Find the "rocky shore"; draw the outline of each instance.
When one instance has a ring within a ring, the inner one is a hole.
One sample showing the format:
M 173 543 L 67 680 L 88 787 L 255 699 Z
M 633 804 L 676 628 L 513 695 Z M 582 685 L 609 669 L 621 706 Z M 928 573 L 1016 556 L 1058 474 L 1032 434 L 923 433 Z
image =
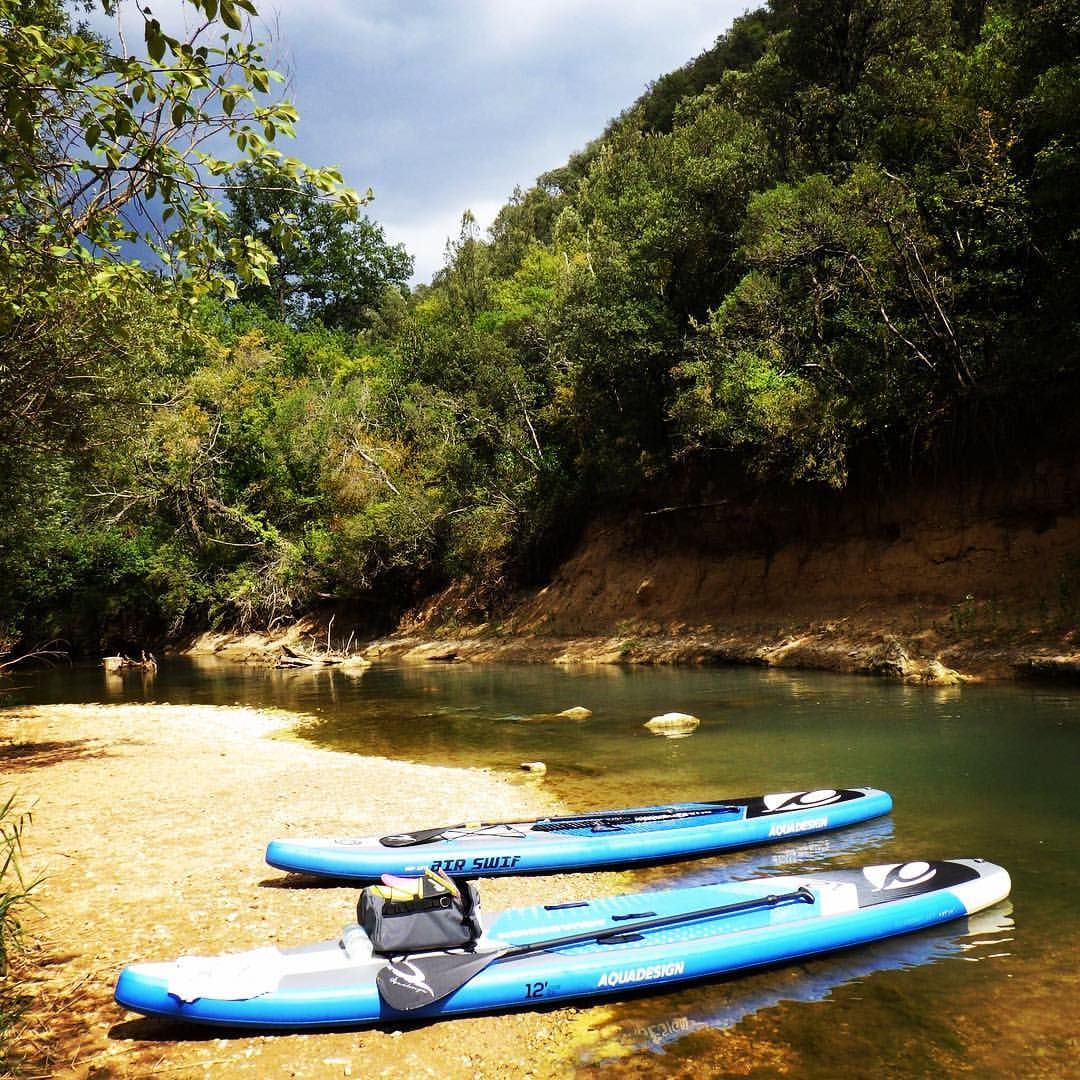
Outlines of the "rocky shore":
M 645 624 L 625 624 L 611 634 L 559 635 L 515 625 L 441 626 L 434 620 L 375 641 L 359 644 L 342 662 L 353 665 L 390 660 L 427 663 L 488 662 L 586 664 L 741 666 L 818 670 L 941 686 L 995 680 L 1032 679 L 1080 682 L 1080 654 L 1074 629 L 1053 632 L 975 626 L 973 633 L 958 632 L 947 610 L 930 619 L 923 613 L 891 611 L 820 621 L 791 621 L 768 628 L 759 623 L 718 627 L 662 627 Z M 208 633 L 189 643 L 185 650 L 255 664 L 278 664 L 282 651 L 320 634 L 319 620 L 308 619 L 273 635 Z

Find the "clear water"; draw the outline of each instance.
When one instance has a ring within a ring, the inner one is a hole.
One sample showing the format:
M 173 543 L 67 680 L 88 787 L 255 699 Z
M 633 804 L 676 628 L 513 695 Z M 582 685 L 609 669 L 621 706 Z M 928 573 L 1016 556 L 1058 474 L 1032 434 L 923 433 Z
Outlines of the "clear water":
M 742 669 L 644 669 L 486 665 L 376 666 L 357 676 L 331 670 L 280 672 L 197 660 L 168 660 L 151 686 L 134 676 L 108 679 L 99 667 L 19 675 L 13 702 L 152 700 L 185 703 L 272 705 L 312 714 L 301 734 L 322 746 L 424 762 L 514 770 L 525 760 L 547 763 L 546 783 L 571 807 L 584 809 L 837 786 L 872 785 L 891 791 L 896 807 L 889 818 L 831 835 L 706 860 L 634 872 L 642 889 L 862 863 L 978 855 L 1006 866 L 1014 880 L 1011 901 L 967 922 L 808 963 L 582 1010 L 575 1057 L 583 1076 L 617 1067 L 637 1075 L 854 1077 L 1062 1077 L 1076 1075 L 1080 1051 L 1080 787 L 1080 691 L 1013 684 L 941 690 L 849 677 Z M 694 734 L 677 740 L 655 735 L 643 726 L 650 717 L 672 710 L 702 718 Z M 552 714 L 578 704 L 593 710 L 583 723 L 556 718 Z

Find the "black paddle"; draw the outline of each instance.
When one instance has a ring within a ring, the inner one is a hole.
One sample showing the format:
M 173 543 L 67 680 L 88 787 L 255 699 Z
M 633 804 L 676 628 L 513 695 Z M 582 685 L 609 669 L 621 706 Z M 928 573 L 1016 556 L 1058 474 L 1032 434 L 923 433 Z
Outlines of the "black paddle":
M 597 931 L 587 931 L 551 939 L 477 953 L 433 953 L 408 955 L 391 959 L 376 975 L 377 988 L 384 1002 L 398 1011 L 410 1011 L 441 1001 L 490 965 L 498 961 L 512 959 L 548 949 L 583 942 L 617 938 L 644 930 L 700 918 L 737 913 L 759 907 L 772 907 L 787 901 L 814 903 L 816 898 L 811 890 L 804 886 L 791 892 L 769 895 L 714 907 L 646 919 Z
M 682 810 L 673 808 L 669 809 L 599 812 L 539 819 L 536 823 L 515 821 L 469 824 L 446 826 L 384 836 L 379 841 L 382 846 L 393 847 L 417 846 L 445 839 L 447 833 L 457 832 L 474 833 L 484 829 L 533 824 L 535 831 L 553 831 L 576 827 L 583 827 L 591 822 L 602 824 L 628 824 L 660 820 L 667 820 L 737 812 L 742 807 L 714 804 L 708 807 Z

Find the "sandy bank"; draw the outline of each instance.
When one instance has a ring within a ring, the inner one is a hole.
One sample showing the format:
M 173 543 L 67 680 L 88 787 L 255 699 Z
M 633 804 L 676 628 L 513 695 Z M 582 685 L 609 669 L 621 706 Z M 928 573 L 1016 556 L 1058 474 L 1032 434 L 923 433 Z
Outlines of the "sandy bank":
M 24 918 L 31 948 L 24 965 L 34 1000 L 16 1045 L 28 1056 L 28 1075 L 67 1077 L 199 1076 L 306 1077 L 402 1075 L 489 1076 L 505 1071 L 526 1076 L 566 1076 L 574 1009 L 468 1019 L 422 1027 L 278 1036 L 232 1035 L 139 1018 L 116 1007 L 111 996 L 118 969 L 131 960 L 172 958 L 185 952 L 228 952 L 270 944 L 286 945 L 333 938 L 353 916 L 357 889 L 301 883 L 262 862 L 266 840 L 275 835 L 379 832 L 462 817 L 532 816 L 555 806 L 543 790 L 480 770 L 447 769 L 337 753 L 270 736 L 289 727 L 296 716 L 242 708 L 64 705 L 0 710 L 0 799 L 14 789 L 34 813 L 24 839 L 24 874 L 45 879 L 36 894 L 39 909 Z M 481 882 L 486 909 L 594 894 L 616 888 L 615 874 Z

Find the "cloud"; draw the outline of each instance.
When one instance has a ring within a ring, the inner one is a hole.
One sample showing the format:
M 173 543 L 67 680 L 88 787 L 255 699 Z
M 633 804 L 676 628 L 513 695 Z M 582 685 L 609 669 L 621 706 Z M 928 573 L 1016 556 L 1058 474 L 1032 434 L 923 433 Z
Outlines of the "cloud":
M 414 280 L 423 281 L 442 265 L 446 237 L 456 235 L 462 212 L 469 207 L 485 225 L 518 185 L 526 187 L 600 134 L 607 123 L 643 93 L 648 83 L 706 50 L 746 6 L 743 0 L 423 0 L 255 0 L 261 14 L 254 36 L 275 39 L 267 53 L 291 73 L 288 94 L 302 114 L 296 144 L 281 148 L 315 165 L 339 164 L 352 187 L 376 191 L 370 215 L 382 223 L 391 241 L 404 242 L 418 264 Z M 180 0 L 147 0 L 156 11 L 176 20 Z
M 444 266 L 447 244 L 459 237 L 464 210 L 471 210 L 481 230 L 487 230 L 504 204 L 505 198 L 478 201 L 456 209 L 449 205 L 442 205 L 426 210 L 419 210 L 400 219 L 396 217 L 384 218 L 372 213 L 384 226 L 387 240 L 391 243 L 403 243 L 416 260 L 414 282 L 428 282 Z

